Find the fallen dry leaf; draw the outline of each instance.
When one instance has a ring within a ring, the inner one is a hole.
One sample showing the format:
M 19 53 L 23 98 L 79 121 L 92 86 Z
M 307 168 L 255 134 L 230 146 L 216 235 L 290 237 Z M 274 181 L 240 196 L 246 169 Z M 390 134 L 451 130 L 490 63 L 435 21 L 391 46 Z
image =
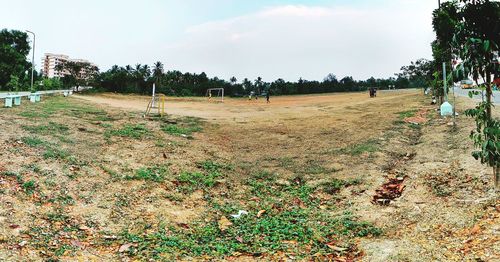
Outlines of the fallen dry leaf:
M 261 210 L 257 213 L 257 217 L 259 217 L 259 218 L 267 211 L 265 210 Z
M 128 251 L 130 248 L 131 247 L 136 245 L 132 243 L 126 243 L 128 244 L 124 244 L 120 246 L 119 251 L 121 253 Z
M 472 234 L 476 234 L 480 232 L 481 228 L 479 225 L 475 225 L 471 230 L 470 233 Z
M 218 222 L 219 228 L 221 231 L 224 231 L 228 229 L 232 224 L 232 222 L 228 220 L 225 216 L 222 216 L 219 220 Z

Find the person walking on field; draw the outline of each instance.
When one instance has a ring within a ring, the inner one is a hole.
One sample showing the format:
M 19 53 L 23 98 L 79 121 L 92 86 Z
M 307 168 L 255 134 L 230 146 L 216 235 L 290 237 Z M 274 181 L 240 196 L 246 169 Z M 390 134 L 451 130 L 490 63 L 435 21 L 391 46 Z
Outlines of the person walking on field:
M 270 103 L 270 90 L 268 90 L 266 94 L 266 99 L 267 103 Z

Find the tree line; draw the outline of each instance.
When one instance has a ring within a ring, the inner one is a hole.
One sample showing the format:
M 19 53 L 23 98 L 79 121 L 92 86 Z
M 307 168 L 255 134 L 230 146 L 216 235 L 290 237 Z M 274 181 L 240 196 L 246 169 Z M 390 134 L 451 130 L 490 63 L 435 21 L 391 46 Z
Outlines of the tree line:
M 100 72 L 88 63 L 71 61 L 58 65 L 56 69 L 63 70 L 69 74 L 61 78 L 48 78 L 42 77 L 42 72 L 35 72 L 34 77 L 35 81 L 34 90 L 46 90 L 85 86 L 92 86 L 95 90 L 111 92 L 149 94 L 153 83 L 156 83 L 157 91 L 168 95 L 183 96 L 204 96 L 208 88 L 224 88 L 227 95 L 234 96 L 245 96 L 252 92 L 259 94 L 265 92 L 270 92 L 274 95 L 284 95 L 338 92 L 364 91 L 371 87 L 382 89 L 393 88 L 412 88 L 427 86 L 426 73 L 421 71 L 430 61 L 421 58 L 407 66 L 402 67 L 400 72 L 389 78 L 371 78 L 364 80 L 356 80 L 350 76 L 339 78 L 333 74 L 329 74 L 321 81 L 301 79 L 294 81 L 287 81 L 283 79 L 278 79 L 272 82 L 266 82 L 260 77 L 253 79 L 244 78 L 239 80 L 234 77 L 227 80 L 216 77 L 210 77 L 205 73 L 184 73 L 177 70 L 165 70 L 163 63 L 157 62 L 151 66 L 143 64 L 121 66 L 115 65 L 105 72 Z M 26 58 L 31 49 L 27 33 L 20 31 L 3 29 L 0 33 L 0 91 L 17 91 L 30 89 L 31 64 Z

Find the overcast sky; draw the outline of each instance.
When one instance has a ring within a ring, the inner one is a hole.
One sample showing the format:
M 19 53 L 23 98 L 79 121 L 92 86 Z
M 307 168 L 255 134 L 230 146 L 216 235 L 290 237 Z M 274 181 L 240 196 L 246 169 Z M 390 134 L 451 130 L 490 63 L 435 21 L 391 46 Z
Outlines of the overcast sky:
M 436 0 L 142 0 L 43 0 L 0 0 L 2 11 L 0 17 L 0 27 L 21 30 L 28 29 L 36 32 L 36 64 L 40 67 L 42 54 L 47 52 L 67 54 L 71 57 L 92 60 L 103 72 L 115 64 L 122 66 L 129 64 L 163 62 L 167 70 L 179 70 L 199 73 L 204 71 L 210 76 L 216 76 L 228 79 L 234 75 L 239 81 L 246 77 L 253 79 L 261 75 L 267 82 L 281 78 L 292 81 L 302 78 L 312 80 L 321 80 L 330 72 L 340 77 L 350 75 L 357 79 L 365 79 L 371 77 L 391 77 L 401 66 L 419 58 L 431 58 L 430 43 L 433 39 L 431 12 L 438 5 Z

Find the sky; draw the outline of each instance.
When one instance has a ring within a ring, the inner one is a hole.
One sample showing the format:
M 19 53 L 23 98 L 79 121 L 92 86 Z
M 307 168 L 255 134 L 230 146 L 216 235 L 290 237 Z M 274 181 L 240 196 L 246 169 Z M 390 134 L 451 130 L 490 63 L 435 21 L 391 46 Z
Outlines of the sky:
M 114 65 L 152 64 L 157 61 L 164 63 L 166 70 L 179 70 L 183 72 L 205 72 L 210 76 L 228 79 L 234 75 L 240 82 L 244 78 L 254 79 L 260 76 L 267 82 L 280 78 L 293 82 L 301 78 L 311 80 L 321 80 L 331 72 L 339 77 L 352 76 L 360 81 L 370 77 L 383 78 L 390 77 L 399 71 L 400 67 L 420 58 L 432 58 L 430 43 L 434 37 L 431 21 L 432 10 L 437 7 L 437 1 L 431 0 L 173 0 L 43 0 L 0 0 L 2 11 L 0 17 L 0 28 L 28 30 L 36 33 L 35 64 L 40 68 L 43 53 L 66 54 L 73 58 L 87 59 L 97 64 L 102 72 Z

